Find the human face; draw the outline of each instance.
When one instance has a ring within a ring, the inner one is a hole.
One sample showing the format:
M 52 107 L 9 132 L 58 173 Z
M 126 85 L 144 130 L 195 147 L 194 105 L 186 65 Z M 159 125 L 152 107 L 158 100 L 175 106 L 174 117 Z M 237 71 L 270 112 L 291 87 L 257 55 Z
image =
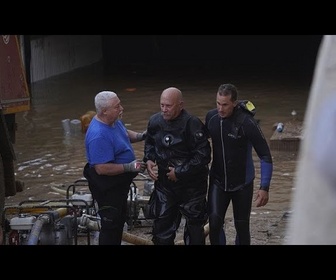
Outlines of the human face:
M 112 125 L 117 119 L 122 118 L 122 115 L 124 108 L 122 107 L 120 99 L 117 97 L 112 99 L 111 99 L 108 105 L 104 110 L 103 108 L 103 113 L 105 121 L 107 124 Z
M 178 98 L 176 94 L 169 92 L 161 94 L 160 103 L 161 113 L 164 119 L 167 120 L 172 120 L 176 118 L 180 113 L 183 107 L 183 101 Z
M 235 105 L 236 107 L 236 102 L 232 102 L 231 99 L 231 95 L 223 96 L 222 96 L 217 93 L 217 97 L 216 101 L 218 113 L 222 118 L 226 118 L 232 115 Z

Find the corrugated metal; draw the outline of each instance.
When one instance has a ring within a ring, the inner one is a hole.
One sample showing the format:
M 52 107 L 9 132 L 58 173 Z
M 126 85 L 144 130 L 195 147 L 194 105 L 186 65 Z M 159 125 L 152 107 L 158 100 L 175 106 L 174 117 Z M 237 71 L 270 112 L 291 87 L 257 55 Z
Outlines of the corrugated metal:
M 102 58 L 102 41 L 100 35 L 52 35 L 44 37 L 31 40 L 31 83 L 38 81 L 57 75 L 61 74 L 86 66 L 99 62 Z

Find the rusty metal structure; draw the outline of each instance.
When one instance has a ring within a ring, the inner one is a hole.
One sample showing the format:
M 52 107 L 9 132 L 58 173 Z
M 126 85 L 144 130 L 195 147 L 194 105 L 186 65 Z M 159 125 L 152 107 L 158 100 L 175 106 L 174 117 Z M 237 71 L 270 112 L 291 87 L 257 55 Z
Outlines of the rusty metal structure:
M 19 39 L 18 35 L 1 35 L 0 40 L 0 214 L 3 214 L 5 196 L 14 196 L 19 188 L 22 188 L 21 183 L 16 181 L 15 178 L 14 162 L 16 158 L 13 146 L 15 143 L 17 126 L 15 121 L 15 117 L 17 113 L 30 110 L 30 96 L 23 61 L 20 50 Z

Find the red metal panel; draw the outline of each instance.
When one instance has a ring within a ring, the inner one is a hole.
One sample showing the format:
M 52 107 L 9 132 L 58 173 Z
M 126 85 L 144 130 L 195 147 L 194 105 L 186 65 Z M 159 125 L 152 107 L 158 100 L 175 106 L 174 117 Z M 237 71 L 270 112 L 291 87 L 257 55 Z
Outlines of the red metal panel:
M 30 101 L 29 92 L 26 80 L 25 71 L 24 71 L 22 59 L 20 51 L 18 39 L 16 35 L 1 35 L 0 40 L 0 108 L 2 108 L 4 114 L 16 113 L 18 112 L 25 111 L 30 109 Z

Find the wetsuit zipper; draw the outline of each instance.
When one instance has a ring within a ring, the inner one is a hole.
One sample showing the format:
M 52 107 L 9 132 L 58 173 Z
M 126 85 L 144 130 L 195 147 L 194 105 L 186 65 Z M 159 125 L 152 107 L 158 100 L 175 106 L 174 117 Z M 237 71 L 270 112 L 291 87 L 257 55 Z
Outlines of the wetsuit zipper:
M 220 129 L 221 139 L 222 151 L 223 163 L 223 167 L 224 171 L 223 169 L 224 179 L 224 188 L 226 192 L 227 190 L 227 184 L 226 167 L 225 155 L 224 144 L 223 131 L 223 127 L 222 122 L 223 124 L 223 120 L 221 117 L 220 124 Z

